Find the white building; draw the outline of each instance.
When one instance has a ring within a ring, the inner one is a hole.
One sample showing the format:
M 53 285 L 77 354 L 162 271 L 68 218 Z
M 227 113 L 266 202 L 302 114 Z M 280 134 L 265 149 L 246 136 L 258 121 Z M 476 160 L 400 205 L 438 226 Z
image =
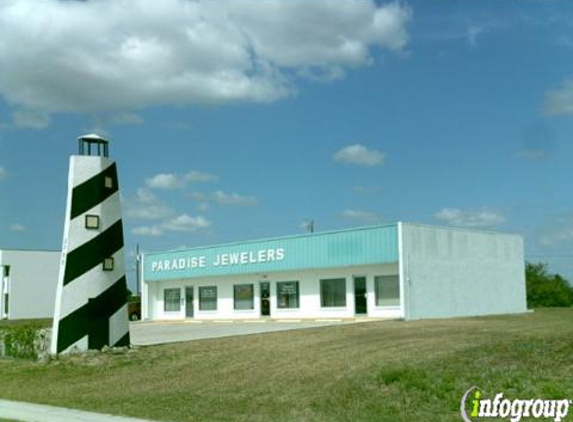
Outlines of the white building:
M 0 249 L 0 318 L 7 319 L 53 318 L 56 288 L 61 255 L 60 251 L 47 251 Z
M 437 227 L 407 223 L 317 233 L 183 250 L 144 254 L 142 269 L 142 318 L 149 320 L 180 320 L 191 318 L 204 320 L 251 319 L 266 317 L 277 319 L 300 318 L 351 318 L 358 316 L 413 319 L 498 314 L 521 313 L 526 311 L 526 298 L 523 241 L 521 236 L 501 233 Z

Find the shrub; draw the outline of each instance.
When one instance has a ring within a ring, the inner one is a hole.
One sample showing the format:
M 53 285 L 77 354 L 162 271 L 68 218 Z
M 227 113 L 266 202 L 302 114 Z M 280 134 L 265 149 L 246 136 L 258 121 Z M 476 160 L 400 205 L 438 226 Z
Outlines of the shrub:
M 568 307 L 573 305 L 573 289 L 566 280 L 558 274 L 550 274 L 547 268 L 547 264 L 541 263 L 526 263 L 527 302 L 529 307 Z
M 39 355 L 43 350 L 46 338 L 44 330 L 38 325 L 20 325 L 16 326 L 5 328 L 2 337 L 4 344 L 4 351 L 7 356 L 29 359 L 37 359 Z

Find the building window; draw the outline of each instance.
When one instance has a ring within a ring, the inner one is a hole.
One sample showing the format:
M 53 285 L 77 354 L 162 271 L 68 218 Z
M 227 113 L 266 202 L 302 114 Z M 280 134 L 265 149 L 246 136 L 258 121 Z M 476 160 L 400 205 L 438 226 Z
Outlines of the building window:
M 241 285 L 234 285 L 234 310 L 254 310 L 254 284 L 243 284 Z
M 100 221 L 99 216 L 95 215 L 89 215 L 89 214 L 85 216 L 85 228 L 90 229 L 99 229 L 99 225 Z
M 181 288 L 169 288 L 164 290 L 164 312 L 179 312 L 181 309 Z
M 210 286 L 208 287 L 199 287 L 199 310 L 204 311 L 212 311 L 217 310 L 217 286 Z
M 376 306 L 386 307 L 389 306 L 400 306 L 400 292 L 399 279 L 398 275 L 392 275 L 388 276 L 375 276 L 374 281 Z
M 113 188 L 113 181 L 112 177 L 106 176 L 104 179 L 104 183 L 105 187 L 110 189 Z
M 287 282 L 277 282 L 277 307 L 281 309 L 299 308 L 299 281 L 289 281 Z
M 106 271 L 113 271 L 114 267 L 114 258 L 110 258 L 112 257 L 108 258 L 105 258 L 103 262 L 103 270 Z
M 9 277 L 10 275 L 10 267 L 9 265 L 5 265 L 3 268 L 3 276 L 5 277 Z
M 346 307 L 346 281 L 343 277 L 338 279 L 326 279 L 320 280 L 321 307 Z

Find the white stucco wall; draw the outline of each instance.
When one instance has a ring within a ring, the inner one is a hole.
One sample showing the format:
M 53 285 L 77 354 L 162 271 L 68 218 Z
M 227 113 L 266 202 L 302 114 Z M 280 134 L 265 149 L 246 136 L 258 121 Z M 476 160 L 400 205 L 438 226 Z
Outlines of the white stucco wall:
M 309 270 L 297 272 L 268 273 L 265 278 L 261 275 L 238 275 L 223 277 L 196 278 L 184 280 L 175 280 L 143 282 L 142 294 L 143 318 L 155 320 L 179 320 L 185 318 L 184 287 L 194 286 L 194 319 L 205 320 L 226 319 L 255 319 L 261 317 L 260 302 L 260 282 L 270 282 L 271 294 L 271 318 L 277 319 L 300 318 L 350 318 L 355 316 L 354 287 L 353 276 L 367 276 L 367 308 L 369 317 L 403 317 L 400 306 L 389 308 L 375 308 L 374 285 L 374 275 L 398 275 L 398 263 L 332 269 Z M 346 278 L 346 306 L 341 308 L 320 308 L 320 280 L 329 278 Z M 278 309 L 276 299 L 276 283 L 282 281 L 299 281 L 299 295 L 300 307 L 296 309 Z M 234 310 L 233 295 L 234 284 L 254 284 L 254 310 Z M 199 311 L 199 286 L 217 286 L 218 302 L 217 311 Z M 181 288 L 182 305 L 180 312 L 164 312 L 163 294 L 164 288 Z
M 405 292 L 404 299 L 405 319 L 433 318 L 480 315 L 521 313 L 526 312 L 526 296 L 523 239 L 518 235 L 427 226 L 405 222 L 402 226 L 402 275 Z
M 61 253 L 56 251 L 0 250 L 0 265 L 10 265 L 10 276 L 3 282 L 9 293 L 9 306 L 8 319 L 49 318 L 53 318 L 55 296 Z M 0 310 L 4 311 L 4 296 L 0 300 Z

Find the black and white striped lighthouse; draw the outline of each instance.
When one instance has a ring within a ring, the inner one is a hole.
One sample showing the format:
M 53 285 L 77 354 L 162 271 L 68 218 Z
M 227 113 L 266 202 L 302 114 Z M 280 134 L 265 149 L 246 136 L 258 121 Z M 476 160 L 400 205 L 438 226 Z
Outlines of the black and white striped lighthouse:
M 105 346 L 130 346 L 127 306 L 127 289 L 124 262 L 124 247 L 119 185 L 116 164 L 109 157 L 109 142 L 94 134 L 79 137 L 79 155 L 70 156 L 67 203 L 60 269 L 56 298 L 51 345 L 52 354 L 65 353 L 72 350 L 100 349 Z

